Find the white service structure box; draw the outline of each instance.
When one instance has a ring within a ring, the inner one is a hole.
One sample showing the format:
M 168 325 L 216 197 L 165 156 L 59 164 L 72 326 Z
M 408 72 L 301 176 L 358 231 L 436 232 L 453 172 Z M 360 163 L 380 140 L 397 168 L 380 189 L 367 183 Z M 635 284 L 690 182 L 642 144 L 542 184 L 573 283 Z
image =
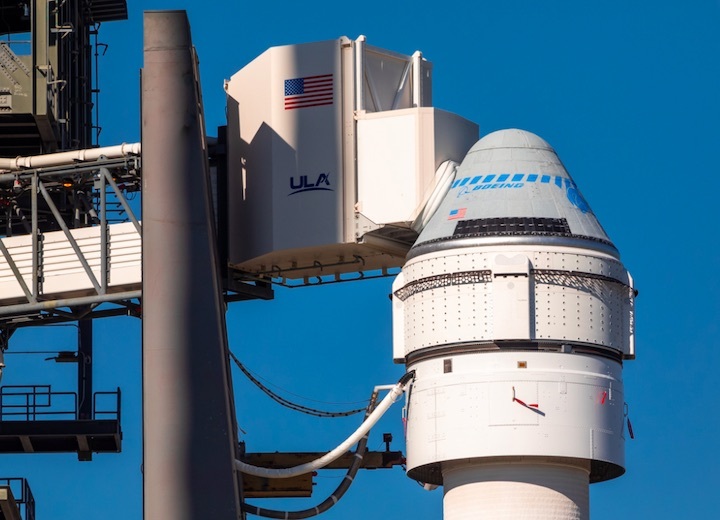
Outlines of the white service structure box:
M 478 125 L 431 107 L 431 65 L 417 53 L 407 56 L 367 46 L 363 36 L 354 41 L 344 37 L 322 42 L 272 47 L 235 74 L 225 85 L 228 102 L 228 152 L 229 262 L 233 268 L 256 276 L 294 279 L 399 267 L 417 235 L 411 226 L 429 193 L 436 186 L 435 173 L 439 165 L 448 159 L 459 163 L 478 136 Z

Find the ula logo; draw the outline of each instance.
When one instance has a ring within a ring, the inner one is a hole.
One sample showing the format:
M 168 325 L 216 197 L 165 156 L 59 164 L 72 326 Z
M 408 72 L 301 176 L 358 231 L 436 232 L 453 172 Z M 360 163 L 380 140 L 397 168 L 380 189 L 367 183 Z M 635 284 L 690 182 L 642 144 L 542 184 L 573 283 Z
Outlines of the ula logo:
M 319 190 L 326 191 L 333 191 L 330 185 L 329 173 L 320 173 L 315 181 L 313 182 L 309 180 L 307 175 L 303 175 L 298 178 L 292 177 L 290 179 L 290 187 L 291 191 L 288 196 L 302 192 Z

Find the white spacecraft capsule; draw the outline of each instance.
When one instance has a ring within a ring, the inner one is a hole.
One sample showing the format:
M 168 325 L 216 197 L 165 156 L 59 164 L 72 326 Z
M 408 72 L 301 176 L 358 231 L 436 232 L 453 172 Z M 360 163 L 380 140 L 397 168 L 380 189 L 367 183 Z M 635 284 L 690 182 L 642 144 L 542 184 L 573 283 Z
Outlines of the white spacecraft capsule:
M 394 359 L 417 373 L 407 404 L 407 475 L 426 484 L 444 485 L 444 519 L 464 519 L 482 513 L 484 518 L 589 518 L 588 485 L 624 474 L 624 429 L 626 409 L 622 378 L 622 361 L 634 358 L 634 291 L 632 278 L 621 263 L 619 254 L 551 146 L 535 134 L 515 129 L 495 132 L 476 142 L 459 167 L 447 195 L 421 233 L 393 287 Z

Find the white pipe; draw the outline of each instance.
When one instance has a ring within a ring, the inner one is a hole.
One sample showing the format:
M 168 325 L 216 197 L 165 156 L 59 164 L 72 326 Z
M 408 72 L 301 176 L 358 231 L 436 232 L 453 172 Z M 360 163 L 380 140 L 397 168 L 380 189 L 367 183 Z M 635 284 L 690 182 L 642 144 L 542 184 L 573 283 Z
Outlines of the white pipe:
M 413 106 L 418 107 L 422 106 L 422 54 L 420 51 L 416 51 L 412 56 L 413 82 L 413 88 L 412 92 L 413 96 Z
M 365 89 L 364 80 L 365 68 L 364 57 L 366 37 L 362 35 L 355 40 L 355 97 L 355 111 L 365 111 Z
M 125 143 L 106 147 L 77 150 L 48 154 L 11 158 L 0 158 L 0 171 L 13 171 L 26 169 L 66 165 L 84 161 L 94 161 L 104 156 L 110 159 L 124 157 L 130 155 L 139 155 L 141 151 L 141 144 L 139 143 Z
M 238 460 L 235 461 L 236 469 L 246 474 L 268 478 L 289 478 L 308 473 L 322 468 L 337 459 L 344 454 L 366 434 L 378 421 L 403 392 L 408 383 L 401 381 L 395 385 L 375 409 L 352 435 L 336 448 L 316 460 L 290 468 L 274 469 L 254 466 Z M 385 387 L 376 387 L 375 391 Z

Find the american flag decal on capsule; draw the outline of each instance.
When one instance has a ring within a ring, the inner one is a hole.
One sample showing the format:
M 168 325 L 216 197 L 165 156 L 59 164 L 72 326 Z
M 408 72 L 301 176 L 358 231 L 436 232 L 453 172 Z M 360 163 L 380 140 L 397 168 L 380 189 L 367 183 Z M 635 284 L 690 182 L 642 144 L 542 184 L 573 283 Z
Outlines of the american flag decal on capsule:
M 284 106 L 286 110 L 327 105 L 332 105 L 334 101 L 334 81 L 333 74 L 325 74 L 284 80 Z
M 449 220 L 453 220 L 460 219 L 464 217 L 465 217 L 466 211 L 467 208 L 460 208 L 458 209 L 454 209 L 450 211 L 447 219 Z

